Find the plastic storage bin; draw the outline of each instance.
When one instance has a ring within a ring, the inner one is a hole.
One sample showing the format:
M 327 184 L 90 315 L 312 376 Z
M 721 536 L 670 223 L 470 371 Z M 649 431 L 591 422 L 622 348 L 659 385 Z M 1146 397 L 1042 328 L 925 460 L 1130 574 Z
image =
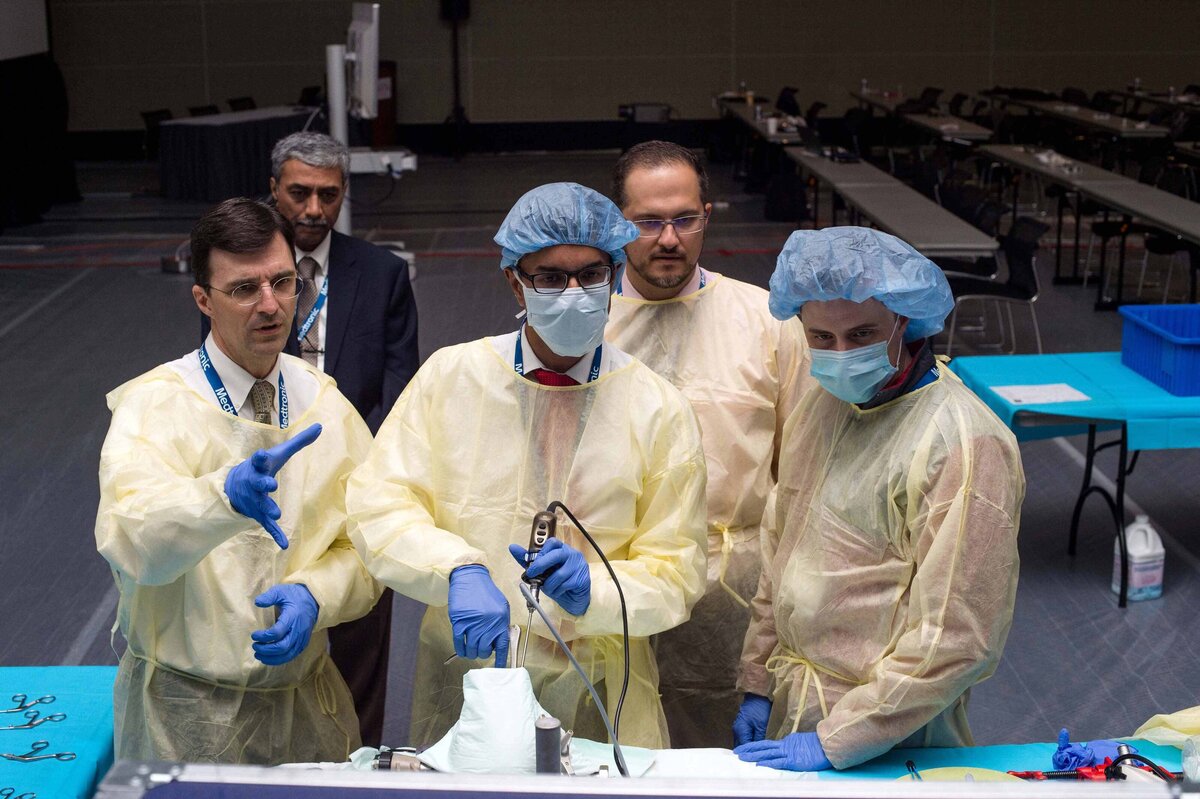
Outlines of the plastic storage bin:
M 1150 305 L 1122 306 L 1119 310 L 1124 319 L 1122 341 L 1122 363 L 1171 393 L 1180 396 L 1200 396 L 1200 304 L 1185 305 Z

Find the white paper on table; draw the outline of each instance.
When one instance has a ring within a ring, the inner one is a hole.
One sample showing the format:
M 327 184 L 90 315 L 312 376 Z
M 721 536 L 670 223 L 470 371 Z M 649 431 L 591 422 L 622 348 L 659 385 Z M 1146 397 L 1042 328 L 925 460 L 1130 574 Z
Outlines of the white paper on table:
M 1053 384 L 1021 385 L 996 386 L 992 387 L 993 391 L 1001 397 L 1015 405 L 1036 404 L 1045 404 L 1087 401 L 1091 398 L 1066 383 L 1057 383 Z

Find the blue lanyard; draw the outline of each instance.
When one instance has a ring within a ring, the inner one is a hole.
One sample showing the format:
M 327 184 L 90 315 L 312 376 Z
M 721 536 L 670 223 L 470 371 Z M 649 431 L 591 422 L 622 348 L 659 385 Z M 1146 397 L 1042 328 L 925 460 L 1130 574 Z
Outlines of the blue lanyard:
M 515 350 L 514 363 L 514 369 L 518 375 L 525 376 L 522 342 L 521 344 L 522 331 L 518 331 Z M 603 344 L 595 349 L 587 383 L 594 382 L 599 376 Z
M 235 416 L 239 416 L 238 411 L 233 405 L 228 393 L 207 352 L 206 344 L 202 344 L 199 353 L 199 358 L 202 369 L 209 384 L 217 398 L 222 410 Z M 278 379 L 280 428 L 288 428 L 289 404 L 281 368 Z
M 701 268 L 698 267 L 700 274 L 700 282 L 697 290 L 703 289 L 706 285 L 707 280 L 705 271 Z M 616 280 L 616 289 L 615 293 L 619 296 L 623 296 L 623 270 L 622 272 L 621 279 Z
M 327 277 L 323 280 L 321 289 L 311 311 L 298 330 L 297 340 L 303 340 L 317 319 L 327 298 L 329 284 L 329 280 Z

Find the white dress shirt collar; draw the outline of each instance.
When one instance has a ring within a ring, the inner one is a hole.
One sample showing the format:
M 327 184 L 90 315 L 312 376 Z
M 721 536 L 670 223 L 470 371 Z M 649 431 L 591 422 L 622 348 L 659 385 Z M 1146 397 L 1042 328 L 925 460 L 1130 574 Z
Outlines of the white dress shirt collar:
M 331 244 L 332 232 L 329 232 L 326 236 L 314 250 L 310 252 L 305 252 L 296 247 L 294 252 L 297 265 L 303 257 L 310 257 L 315 260 L 319 271 L 327 273 L 328 262 Z
M 554 371 L 541 362 L 528 340 L 527 325 L 523 325 L 520 338 L 522 351 L 524 373 L 529 376 L 535 369 L 545 369 L 549 371 Z M 587 383 L 590 375 L 594 352 L 593 350 L 582 357 L 564 373 L 581 384 Z M 603 346 L 607 349 L 609 345 L 605 344 Z
M 225 388 L 234 407 L 239 409 L 243 407 L 255 382 L 259 379 L 253 376 L 227 356 L 216 343 L 211 331 L 205 341 L 205 346 L 210 359 Z M 277 414 L 279 398 L 277 390 L 280 370 L 280 359 L 277 357 L 270 373 L 262 379 L 268 381 L 274 390 L 274 403 Z

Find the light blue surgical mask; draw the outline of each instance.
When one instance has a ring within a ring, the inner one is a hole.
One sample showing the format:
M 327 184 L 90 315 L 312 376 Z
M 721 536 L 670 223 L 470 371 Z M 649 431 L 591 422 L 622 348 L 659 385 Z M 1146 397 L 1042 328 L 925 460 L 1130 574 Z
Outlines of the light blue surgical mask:
M 608 286 L 585 289 L 580 287 L 568 288 L 558 294 L 539 294 L 529 286 L 522 286 L 528 323 L 553 352 L 563 357 L 582 357 L 602 344 L 608 315 L 609 295 Z
M 890 362 L 888 354 L 891 334 L 887 340 L 850 350 L 842 351 L 811 349 L 811 374 L 825 390 L 846 402 L 860 404 L 869 401 L 899 369 Z

